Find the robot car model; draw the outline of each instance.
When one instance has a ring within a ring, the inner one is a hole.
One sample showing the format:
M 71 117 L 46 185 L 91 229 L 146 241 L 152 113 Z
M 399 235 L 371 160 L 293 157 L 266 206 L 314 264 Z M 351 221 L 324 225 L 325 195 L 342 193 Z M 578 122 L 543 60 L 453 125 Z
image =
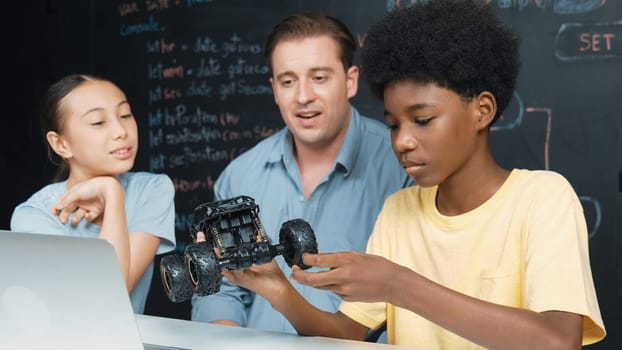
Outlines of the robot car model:
M 235 270 L 245 269 L 254 264 L 264 264 L 281 254 L 289 266 L 297 265 L 304 269 L 309 268 L 301 262 L 304 253 L 317 253 L 317 244 L 314 232 L 308 223 L 301 219 L 292 219 L 282 224 L 279 234 L 279 244 L 271 245 L 258 216 L 259 208 L 252 197 L 240 196 L 202 204 L 195 208 L 190 232 L 192 242 L 196 242 L 197 232 L 204 232 L 206 241 L 188 244 L 183 254 L 171 254 L 162 258 L 160 264 L 160 272 L 163 285 L 168 298 L 173 302 L 181 302 L 189 300 L 194 292 L 200 295 L 210 295 L 220 290 L 222 269 Z M 215 252 L 214 247 L 220 252 L 218 257 Z

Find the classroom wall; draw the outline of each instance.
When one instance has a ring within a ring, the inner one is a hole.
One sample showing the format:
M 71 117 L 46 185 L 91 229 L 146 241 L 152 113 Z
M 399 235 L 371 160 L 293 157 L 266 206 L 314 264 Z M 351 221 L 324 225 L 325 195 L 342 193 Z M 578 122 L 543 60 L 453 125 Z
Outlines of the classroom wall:
M 65 74 L 77 72 L 95 73 L 112 79 L 125 90 L 138 119 L 141 145 L 135 169 L 167 173 L 176 185 L 176 233 L 181 250 L 189 239 L 187 229 L 194 206 L 212 200 L 212 183 L 231 159 L 283 126 L 267 80 L 267 69 L 261 51 L 267 33 L 278 20 L 292 12 L 319 11 L 341 18 L 353 31 L 360 46 L 364 45 L 366 29 L 385 12 L 416 1 L 372 0 L 270 1 L 214 0 L 55 1 L 49 0 L 6 4 L 5 19 L 14 29 L 3 33 L 9 93 L 4 92 L 5 125 L 2 129 L 3 146 L 0 160 L 5 172 L 0 228 L 8 228 L 12 208 L 50 180 L 54 171 L 46 156 L 39 126 L 37 104 L 46 86 Z M 601 308 L 609 334 L 605 341 L 590 347 L 596 349 L 622 349 L 622 143 L 622 2 L 611 0 L 488 0 L 500 17 L 521 35 L 522 71 L 514 97 L 500 122 L 491 131 L 491 142 L 497 160 L 507 168 L 551 169 L 564 175 L 575 188 L 584 207 L 589 228 L 591 262 Z M 189 303 L 172 304 L 165 298 L 156 273 L 146 313 L 179 318 L 189 318 Z M 365 115 L 382 120 L 382 105 L 372 98 L 362 80 L 359 92 L 353 103 Z

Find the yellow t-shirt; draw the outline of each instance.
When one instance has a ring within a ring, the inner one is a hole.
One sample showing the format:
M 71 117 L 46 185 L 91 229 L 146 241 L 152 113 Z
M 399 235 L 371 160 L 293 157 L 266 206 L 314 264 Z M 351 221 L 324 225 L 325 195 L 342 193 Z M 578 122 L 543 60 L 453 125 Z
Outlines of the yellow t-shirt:
M 587 345 L 600 340 L 606 335 L 594 288 L 589 260 L 587 229 L 581 204 L 570 184 L 559 174 L 548 171 L 513 170 L 503 185 L 490 199 L 474 210 L 457 216 L 445 216 L 438 212 L 435 203 L 437 187 L 426 188 L 415 186 L 401 190 L 387 199 L 379 216 L 367 247 L 367 253 L 380 255 L 398 264 L 405 266 L 442 285 L 470 296 L 495 303 L 539 312 L 552 310 L 563 311 L 584 315 L 583 344 Z M 386 320 L 388 343 L 429 349 L 481 349 L 477 345 L 438 326 L 410 311 L 385 303 L 366 303 L 342 302 L 340 311 L 365 326 L 375 329 Z

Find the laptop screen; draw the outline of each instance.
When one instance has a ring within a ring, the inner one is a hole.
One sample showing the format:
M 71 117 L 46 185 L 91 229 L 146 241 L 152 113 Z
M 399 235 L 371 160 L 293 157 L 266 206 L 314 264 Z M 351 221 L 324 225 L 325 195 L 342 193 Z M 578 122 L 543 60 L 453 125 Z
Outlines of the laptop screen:
M 94 238 L 74 237 L 13 232 L 0 230 L 0 310 L 0 349 L 40 348 L 51 349 L 143 349 L 128 295 L 115 254 L 114 248 L 107 241 Z

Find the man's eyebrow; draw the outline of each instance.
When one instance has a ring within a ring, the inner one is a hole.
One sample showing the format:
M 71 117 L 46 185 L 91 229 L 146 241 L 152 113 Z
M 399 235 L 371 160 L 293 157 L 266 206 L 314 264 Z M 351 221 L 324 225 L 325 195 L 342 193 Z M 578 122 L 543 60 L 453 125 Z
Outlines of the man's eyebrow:
M 333 68 L 329 66 L 321 66 L 319 67 L 315 67 L 310 69 L 311 73 L 320 72 L 334 72 Z M 278 80 L 286 76 L 292 75 L 296 75 L 293 71 L 289 70 L 284 72 L 283 72 L 275 76 L 275 79 Z
M 329 72 L 333 72 L 335 70 L 332 67 L 328 66 L 322 66 L 320 67 L 316 67 L 311 69 L 312 72 L 323 71 Z

